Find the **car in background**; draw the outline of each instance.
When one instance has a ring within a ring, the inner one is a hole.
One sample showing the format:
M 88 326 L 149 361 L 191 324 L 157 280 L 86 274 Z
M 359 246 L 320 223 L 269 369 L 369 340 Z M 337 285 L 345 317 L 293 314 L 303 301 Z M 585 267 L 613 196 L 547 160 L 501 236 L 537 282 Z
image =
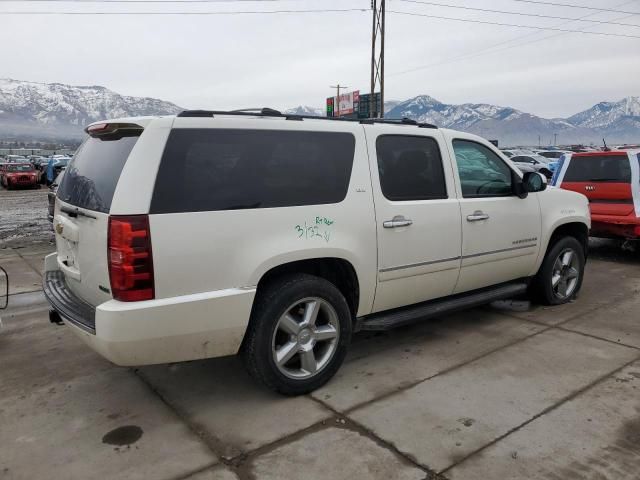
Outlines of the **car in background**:
M 533 151 L 526 149 L 504 149 L 500 151 L 509 158 L 520 155 L 533 155 L 534 153 Z
M 32 165 L 27 163 L 10 163 L 5 165 L 0 176 L 0 182 L 6 189 L 21 188 L 39 188 L 39 175 Z
M 553 180 L 552 184 L 560 188 L 581 193 L 589 199 L 592 222 L 590 236 L 606 238 L 640 239 L 640 150 L 634 151 L 615 151 L 580 153 L 563 156 Z
M 552 173 L 555 172 L 559 159 L 565 154 L 570 153 L 574 153 L 566 150 L 537 150 L 536 153 L 548 159 L 548 165 L 549 169 Z
M 26 157 L 18 155 L 7 155 L 4 160 L 8 163 L 30 163 L 28 159 Z
M 516 155 L 511 157 L 510 160 L 518 166 L 519 168 L 524 165 L 531 167 L 533 170 L 543 174 L 547 179 L 551 179 L 553 173 L 549 167 L 547 158 L 534 154 L 531 155 Z
M 48 215 L 47 215 L 49 222 L 53 222 L 55 206 L 55 201 L 58 188 L 64 176 L 66 169 L 63 169 L 60 173 L 55 179 L 53 183 L 49 187 L 49 192 L 47 193 L 48 201 Z

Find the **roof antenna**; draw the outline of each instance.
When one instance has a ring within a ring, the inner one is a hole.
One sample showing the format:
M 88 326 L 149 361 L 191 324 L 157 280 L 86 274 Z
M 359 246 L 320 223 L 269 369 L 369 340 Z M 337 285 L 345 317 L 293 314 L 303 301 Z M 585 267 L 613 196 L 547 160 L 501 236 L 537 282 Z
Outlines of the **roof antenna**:
M 604 146 L 603 151 L 607 152 L 612 150 L 607 146 L 606 141 L 603 137 L 603 142 Z

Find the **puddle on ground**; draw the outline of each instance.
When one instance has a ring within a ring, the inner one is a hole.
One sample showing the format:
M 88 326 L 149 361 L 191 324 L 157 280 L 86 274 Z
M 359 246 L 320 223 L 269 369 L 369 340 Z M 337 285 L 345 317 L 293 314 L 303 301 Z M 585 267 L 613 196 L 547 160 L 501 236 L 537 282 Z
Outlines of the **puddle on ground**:
M 139 426 L 129 425 L 127 426 L 122 426 L 112 430 L 103 436 L 102 443 L 118 446 L 125 446 L 130 445 L 138 441 L 143 434 L 143 430 Z

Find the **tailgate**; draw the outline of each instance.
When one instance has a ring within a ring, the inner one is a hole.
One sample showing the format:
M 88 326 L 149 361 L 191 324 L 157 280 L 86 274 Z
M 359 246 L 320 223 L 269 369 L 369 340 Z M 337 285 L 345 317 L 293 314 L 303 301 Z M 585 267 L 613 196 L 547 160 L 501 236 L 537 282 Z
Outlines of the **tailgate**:
M 58 189 L 53 222 L 55 234 L 59 268 L 64 273 L 67 285 L 71 291 L 81 299 L 94 306 L 112 298 L 108 269 L 107 251 L 109 214 L 115 190 L 125 164 L 142 131 L 142 127 L 129 124 L 104 124 L 97 133 L 88 132 L 92 135 L 82 144 L 67 169 Z
M 608 183 L 586 182 L 563 182 L 562 188 L 580 193 L 584 195 L 588 198 L 590 206 L 590 210 L 592 214 L 607 215 L 615 215 L 626 216 L 632 214 L 634 209 L 631 187 L 630 183 Z

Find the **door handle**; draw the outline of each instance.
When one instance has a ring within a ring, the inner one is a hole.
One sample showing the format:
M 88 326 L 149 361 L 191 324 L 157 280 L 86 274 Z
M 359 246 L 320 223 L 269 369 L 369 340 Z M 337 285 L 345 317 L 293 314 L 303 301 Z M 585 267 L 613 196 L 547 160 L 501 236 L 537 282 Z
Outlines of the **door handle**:
M 490 218 L 489 215 L 479 210 L 477 210 L 472 214 L 467 216 L 467 221 L 472 222 L 486 220 Z
M 385 228 L 395 228 L 404 227 L 412 225 L 412 220 L 407 219 L 403 216 L 394 216 L 392 220 L 384 221 L 382 226 Z

